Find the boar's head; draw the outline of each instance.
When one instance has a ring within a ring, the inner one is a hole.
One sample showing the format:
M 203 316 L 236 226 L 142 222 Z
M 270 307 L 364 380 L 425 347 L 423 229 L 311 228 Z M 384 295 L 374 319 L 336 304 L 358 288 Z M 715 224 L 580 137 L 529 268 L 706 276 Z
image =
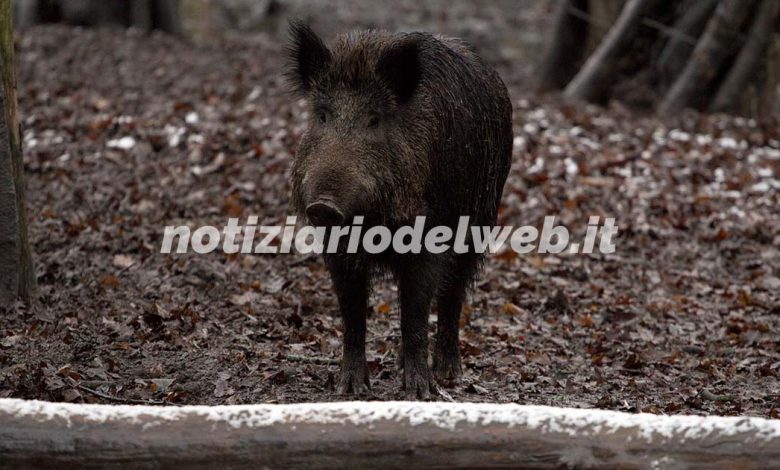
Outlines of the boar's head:
M 403 223 L 422 213 L 426 180 L 429 173 L 428 151 L 431 120 L 427 117 L 421 59 L 422 45 L 418 34 L 395 35 L 374 31 L 367 31 L 341 36 L 331 49 L 307 26 L 294 22 L 290 26 L 291 39 L 288 78 L 293 89 L 308 102 L 310 113 L 308 129 L 302 138 L 292 167 L 292 205 L 313 224 L 330 226 L 352 223 L 352 216 L 365 215 L 365 223 L 391 225 Z

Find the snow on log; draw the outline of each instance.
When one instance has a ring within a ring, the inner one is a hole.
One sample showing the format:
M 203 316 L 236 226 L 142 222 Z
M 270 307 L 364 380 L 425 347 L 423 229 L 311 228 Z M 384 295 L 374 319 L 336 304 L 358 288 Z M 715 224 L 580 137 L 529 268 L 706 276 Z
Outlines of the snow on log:
M 105 467 L 110 466 L 203 466 L 257 467 L 289 465 L 327 467 L 360 466 L 427 467 L 528 466 L 542 468 L 606 466 L 624 468 L 644 467 L 771 468 L 780 466 L 780 422 L 759 418 L 672 416 L 506 404 L 383 402 L 353 402 L 277 405 L 197 406 L 170 407 L 67 404 L 0 398 L 0 462 L 9 466 Z

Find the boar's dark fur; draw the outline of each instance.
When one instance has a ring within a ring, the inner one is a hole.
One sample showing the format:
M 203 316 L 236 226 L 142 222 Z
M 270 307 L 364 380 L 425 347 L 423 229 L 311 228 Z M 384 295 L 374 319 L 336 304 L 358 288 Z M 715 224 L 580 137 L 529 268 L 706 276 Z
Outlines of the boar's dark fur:
M 312 111 L 308 129 L 301 141 L 292 169 L 292 206 L 313 225 L 349 225 L 357 214 L 364 216 L 363 230 L 380 223 L 393 230 L 405 225 L 413 225 L 416 215 L 426 215 L 426 228 L 444 225 L 455 230 L 460 216 L 469 216 L 471 225 L 495 225 L 502 190 L 511 164 L 512 127 L 511 104 L 501 77 L 460 41 L 419 32 L 393 34 L 380 31 L 365 31 L 340 36 L 330 49 L 308 26 L 292 22 L 289 78 L 293 89 L 308 100 Z M 458 344 L 459 319 L 467 290 L 479 271 L 483 256 L 474 252 L 433 254 L 424 251 L 419 254 L 382 253 L 377 255 L 336 253 L 324 256 L 337 295 L 344 326 L 344 349 L 337 389 L 342 393 L 361 393 L 370 385 L 365 357 L 366 317 L 372 278 L 389 271 L 399 283 L 402 340 L 399 358 L 407 397 L 427 398 L 435 388 L 428 362 L 428 317 L 434 299 L 438 306 L 438 322 L 433 359 L 433 372 L 440 378 L 456 378 L 462 373 Z

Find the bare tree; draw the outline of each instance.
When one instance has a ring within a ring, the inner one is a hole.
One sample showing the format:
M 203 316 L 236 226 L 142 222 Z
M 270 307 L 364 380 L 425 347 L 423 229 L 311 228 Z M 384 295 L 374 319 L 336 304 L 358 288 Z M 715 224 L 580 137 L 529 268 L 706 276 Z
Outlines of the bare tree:
M 717 75 L 731 55 L 739 37 L 741 27 L 748 17 L 756 2 L 755 0 L 722 0 L 718 6 L 696 46 L 686 65 L 659 106 L 660 114 L 670 114 L 678 112 L 685 108 L 696 106 L 703 106 L 707 95 L 704 91 L 711 91 Z
M 60 22 L 85 26 L 100 26 L 111 25 L 123 27 L 134 27 L 144 30 L 160 30 L 173 34 L 179 34 L 181 30 L 179 18 L 179 0 L 20 0 L 14 0 L 14 6 L 17 16 L 17 25 L 26 27 L 37 23 Z
M 567 86 L 565 92 L 566 96 L 571 98 L 592 101 L 596 100 L 602 95 L 609 84 L 611 71 L 624 52 L 628 49 L 637 32 L 642 16 L 653 7 L 654 0 L 629 0 L 614 25 L 609 31 L 607 35 L 588 59 L 580 71 Z
M 553 32 L 550 37 L 550 43 L 541 64 L 539 85 L 544 89 L 564 88 L 576 73 L 583 60 L 588 33 L 588 24 L 585 19 L 574 15 L 573 12 L 580 12 L 587 14 L 587 0 L 560 0 L 557 5 L 553 22 Z
M 674 114 L 686 108 L 748 114 L 760 117 L 768 110 L 777 86 L 777 55 L 770 52 L 780 41 L 777 33 L 780 14 L 780 0 L 611 0 L 606 9 L 600 0 L 559 0 L 554 26 L 539 74 L 540 89 L 565 89 L 565 96 L 571 99 L 598 102 L 628 96 L 626 89 L 643 98 L 635 101 L 656 107 L 660 114 Z
M 0 0 L 0 87 L 0 166 L 0 307 L 6 306 L 17 299 L 29 300 L 35 284 L 32 263 L 32 259 L 27 236 L 27 220 L 24 191 L 23 167 L 15 82 L 11 9 L 11 0 Z
M 755 71 L 760 70 L 761 61 L 766 55 L 773 29 L 777 22 L 780 11 L 780 2 L 773 0 L 763 0 L 753 19 L 748 38 L 713 100 L 712 109 L 716 111 L 735 112 L 740 111 L 740 97 L 748 86 Z M 766 76 L 760 78 L 766 81 Z

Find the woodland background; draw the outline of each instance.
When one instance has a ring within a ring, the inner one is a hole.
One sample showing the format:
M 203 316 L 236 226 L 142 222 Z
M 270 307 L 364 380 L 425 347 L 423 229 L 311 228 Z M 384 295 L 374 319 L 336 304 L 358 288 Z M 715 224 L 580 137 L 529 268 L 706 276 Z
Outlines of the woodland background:
M 615 217 L 620 228 L 615 255 L 493 256 L 463 311 L 461 348 L 466 376 L 458 383 L 441 383 L 442 399 L 594 407 L 633 411 L 780 417 L 780 218 L 780 131 L 777 124 L 777 1 L 418 1 L 261 1 L 99 2 L 15 1 L 18 115 L 32 255 L 30 301 L 8 301 L 0 320 L 0 396 L 64 401 L 209 404 L 343 400 L 332 390 L 340 349 L 338 312 L 327 274 L 316 256 L 160 255 L 159 249 L 164 225 L 223 225 L 229 217 L 259 216 L 261 224 L 280 224 L 289 211 L 288 169 L 307 117 L 305 105 L 288 94 L 282 79 L 287 16 L 301 17 L 327 38 L 354 28 L 421 29 L 463 38 L 500 71 L 514 103 L 514 160 L 498 223 L 540 225 L 545 215 L 556 213 L 574 236 L 584 233 L 589 215 Z M 372 298 L 368 348 L 373 390 L 365 399 L 397 399 L 400 378 L 394 364 L 399 339 L 397 298 L 390 283 L 380 285 Z

